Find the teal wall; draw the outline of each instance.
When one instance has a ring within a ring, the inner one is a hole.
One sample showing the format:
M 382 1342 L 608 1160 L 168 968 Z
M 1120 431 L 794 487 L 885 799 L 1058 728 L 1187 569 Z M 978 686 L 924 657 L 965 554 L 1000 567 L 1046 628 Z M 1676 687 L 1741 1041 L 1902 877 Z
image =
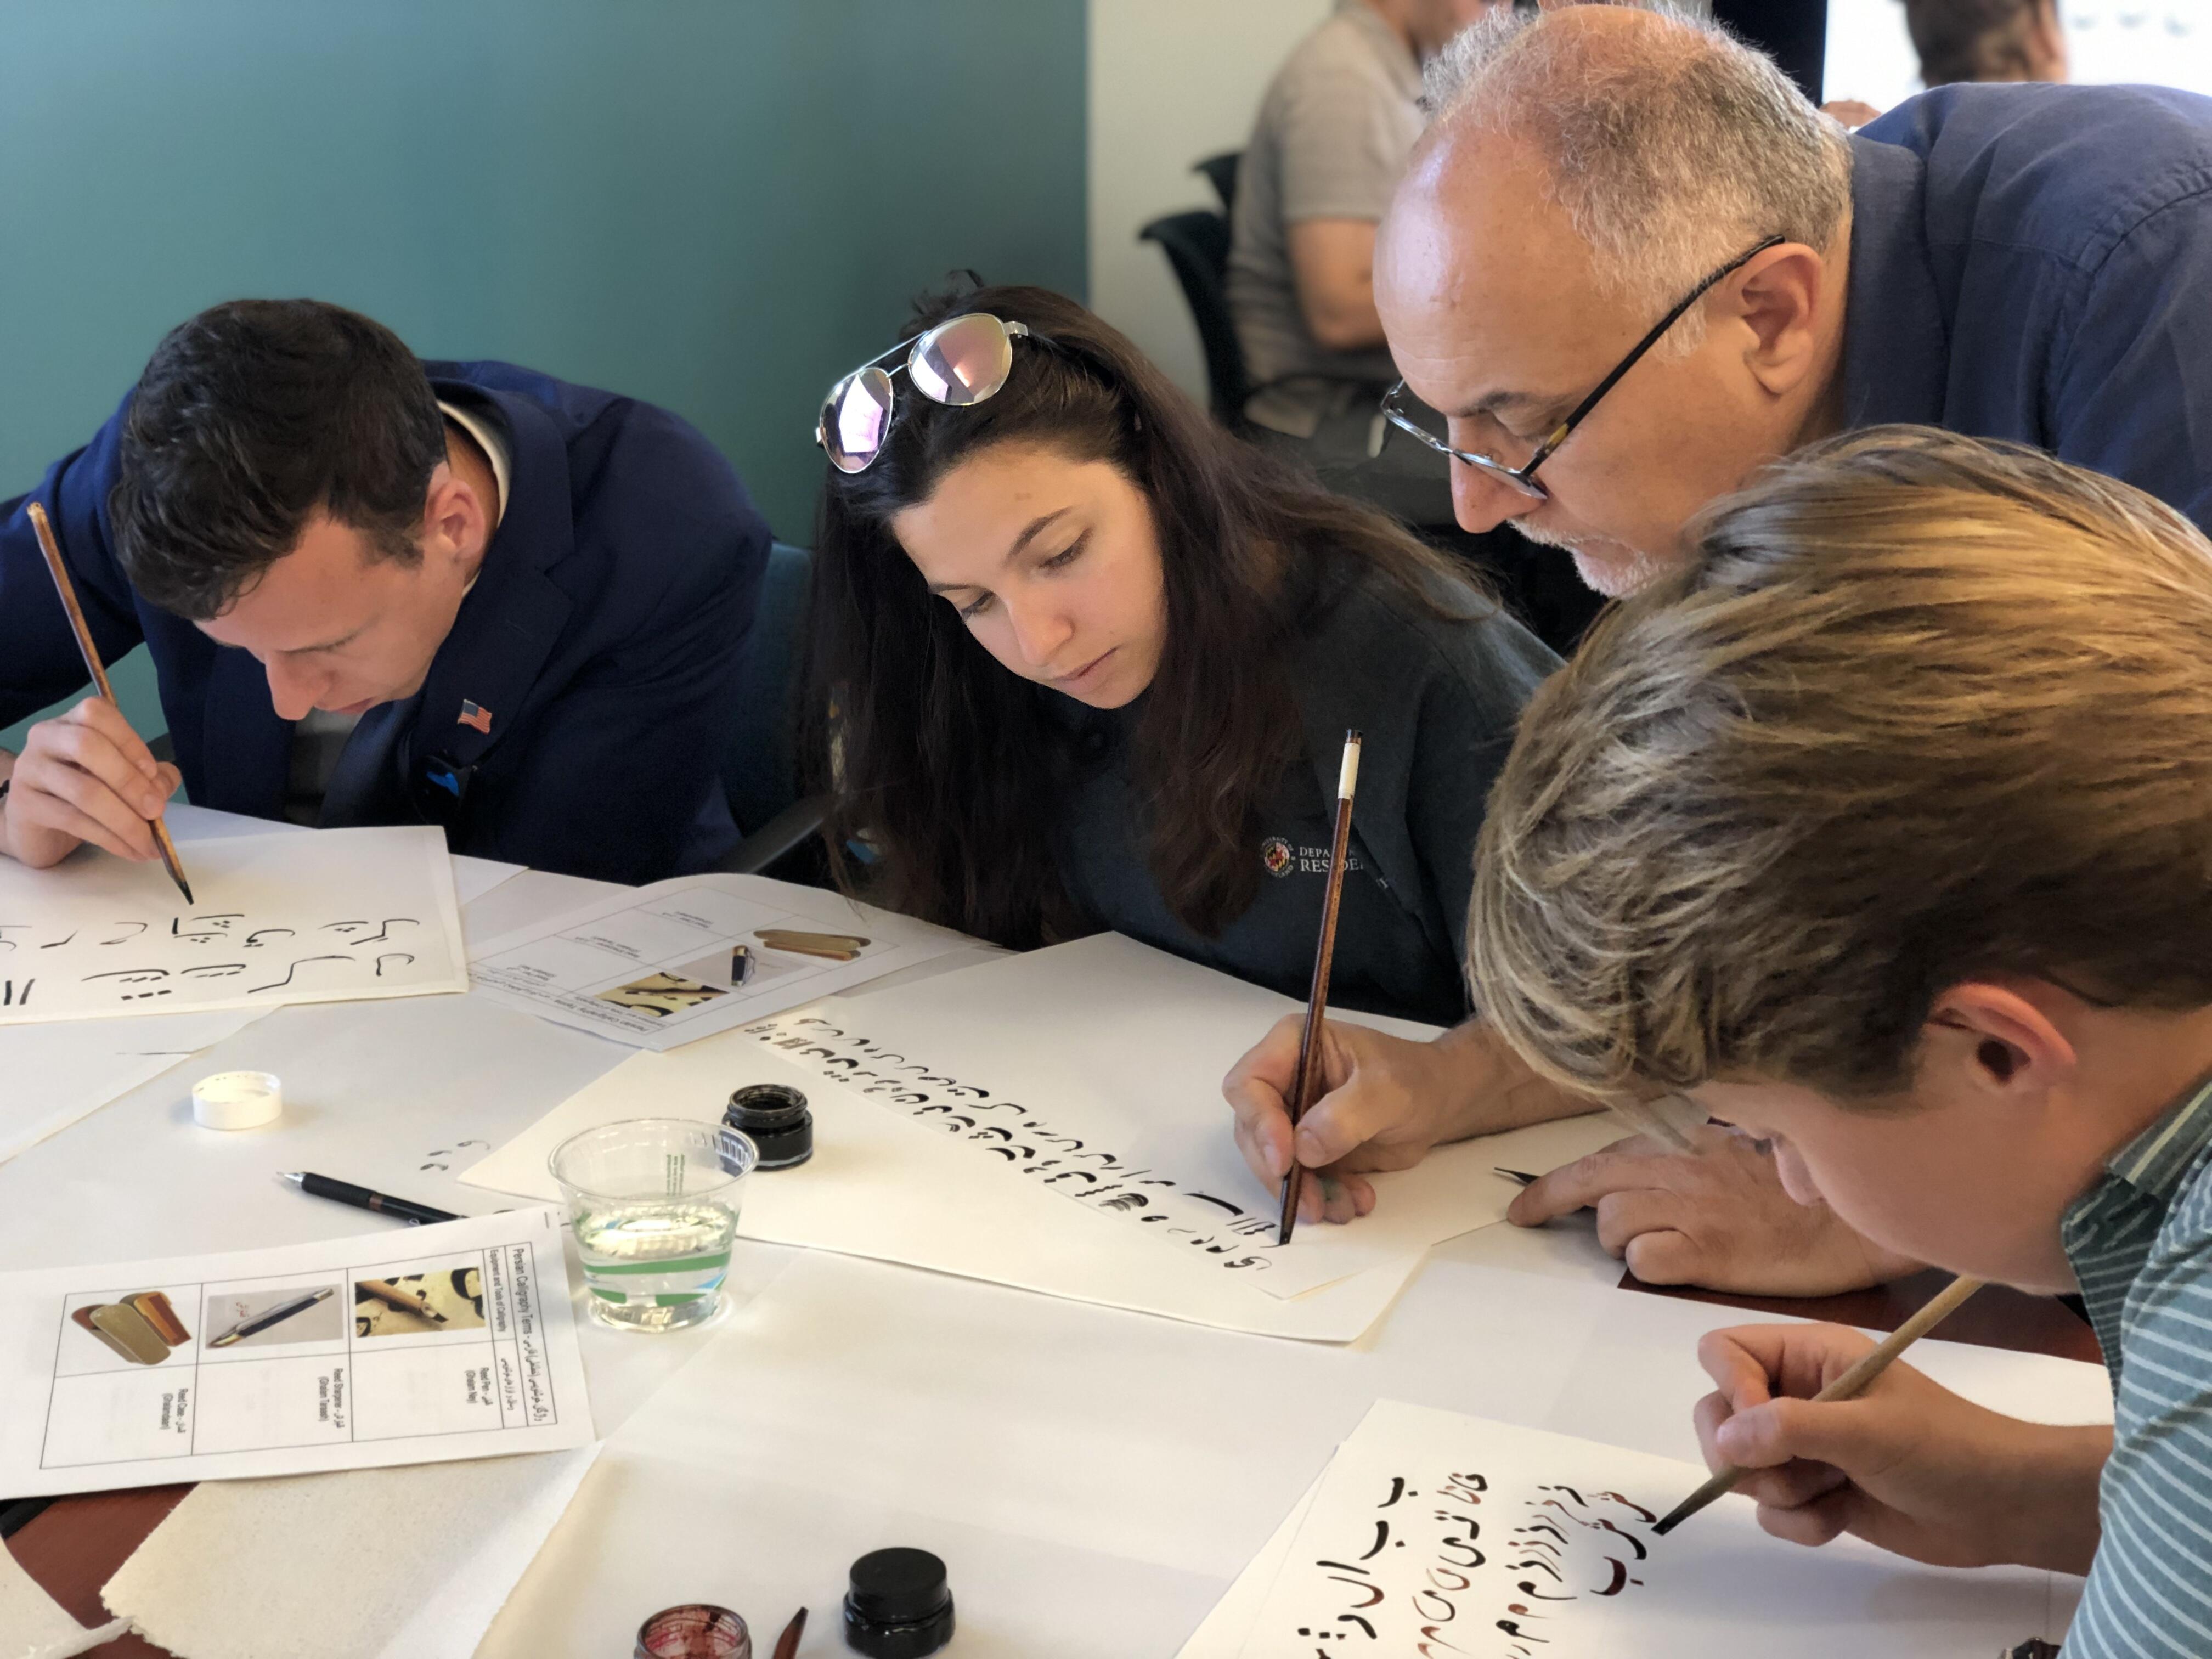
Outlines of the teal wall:
M 663 403 L 699 425 L 734 461 L 781 536 L 811 539 L 814 407 L 834 376 L 889 343 L 909 296 L 958 267 L 1082 293 L 1085 270 L 1085 0 L 8 0 L 0 40 L 9 70 L 0 98 L 0 499 L 18 493 L 105 418 L 165 329 L 206 304 L 236 295 L 312 295 L 359 307 L 392 326 L 423 356 L 496 356 Z M 142 652 L 125 665 L 118 690 L 147 732 L 161 729 Z

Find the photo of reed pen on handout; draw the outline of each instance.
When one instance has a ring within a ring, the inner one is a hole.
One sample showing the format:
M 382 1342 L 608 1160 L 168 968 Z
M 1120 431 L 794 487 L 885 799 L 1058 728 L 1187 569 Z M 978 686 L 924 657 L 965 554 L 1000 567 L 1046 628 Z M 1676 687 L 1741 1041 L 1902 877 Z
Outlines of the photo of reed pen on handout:
M 267 1347 L 335 1340 L 343 1336 L 343 1307 L 337 1297 L 338 1285 L 331 1285 L 210 1292 L 207 1304 L 209 1336 L 206 1346 L 210 1352 Z

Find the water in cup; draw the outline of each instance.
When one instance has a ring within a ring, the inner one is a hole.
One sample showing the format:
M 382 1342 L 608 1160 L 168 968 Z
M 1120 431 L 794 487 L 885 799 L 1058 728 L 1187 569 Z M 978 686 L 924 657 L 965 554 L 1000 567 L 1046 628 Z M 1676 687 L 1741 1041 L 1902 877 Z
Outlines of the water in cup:
M 741 1182 L 757 1157 L 749 1138 L 719 1126 L 684 1120 L 635 1120 L 585 1132 L 557 1147 L 549 1163 L 568 1201 L 592 1311 L 602 1322 L 632 1330 L 671 1330 L 700 1325 L 717 1314 L 737 1225 Z

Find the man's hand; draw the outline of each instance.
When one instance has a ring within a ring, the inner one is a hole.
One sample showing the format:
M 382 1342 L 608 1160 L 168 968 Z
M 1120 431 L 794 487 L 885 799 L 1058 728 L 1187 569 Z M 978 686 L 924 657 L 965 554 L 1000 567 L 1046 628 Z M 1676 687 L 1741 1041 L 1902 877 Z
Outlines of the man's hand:
M 33 868 L 53 865 L 87 841 L 123 858 L 145 862 L 159 856 L 149 821 L 159 816 L 182 781 L 177 768 L 157 762 L 113 704 L 93 696 L 61 716 L 33 726 L 9 775 L 10 790 L 0 808 L 0 851 Z
M 2112 1443 L 2109 1428 L 2034 1425 L 1972 1405 L 1905 1364 L 1892 1364 L 1859 1398 L 1818 1406 L 1813 1397 L 1875 1345 L 1864 1334 L 1838 1326 L 1772 1324 L 1709 1333 L 1699 1344 L 1699 1361 L 1719 1387 L 1695 1407 L 1697 1430 L 1708 1464 L 1753 1469 L 1735 1489 L 1758 1500 L 1759 1524 L 1777 1538 L 1817 1546 L 1846 1532 L 1911 1559 L 1945 1567 L 2014 1563 L 2075 1573 L 2086 1573 L 2099 1541 L 2098 1480 Z
M 1294 1150 L 1298 1161 L 1322 1177 L 1303 1186 L 1300 1220 L 1346 1221 L 1370 1212 L 1376 1200 L 1373 1188 L 1358 1173 L 1410 1168 L 1439 1143 L 1590 1110 L 1591 1103 L 1563 1094 L 1536 1079 L 1479 1021 L 1446 1032 L 1431 1042 L 1411 1042 L 1358 1025 L 1324 1020 L 1320 1053 L 1322 1092 L 1297 1128 Z M 1235 1137 L 1249 1164 L 1261 1182 L 1279 1186 L 1289 1166 L 1294 1146 L 1286 1104 L 1296 1073 L 1304 1016 L 1285 1015 L 1224 1079 L 1224 1093 L 1235 1115 Z
M 1516 1196 L 1507 1219 L 1528 1228 L 1586 1206 L 1595 1209 L 1600 1242 L 1643 1281 L 1659 1285 L 1688 1284 L 1740 1293 L 1799 1296 L 1826 1295 L 1887 1282 L 1923 1265 L 1878 1247 L 1846 1225 L 1824 1205 L 1800 1206 L 1784 1189 L 1772 1158 L 1746 1136 L 1716 1126 L 1692 1129 L 1693 1151 L 1677 1154 L 1644 1136 L 1630 1137 L 1549 1172 Z

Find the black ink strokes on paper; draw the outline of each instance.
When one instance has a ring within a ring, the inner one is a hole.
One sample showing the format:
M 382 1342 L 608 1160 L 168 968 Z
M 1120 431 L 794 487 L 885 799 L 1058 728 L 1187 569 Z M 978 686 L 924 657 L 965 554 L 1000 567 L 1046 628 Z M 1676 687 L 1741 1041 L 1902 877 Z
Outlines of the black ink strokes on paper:
M 343 962 L 353 965 L 357 960 L 350 956 L 340 954 L 323 954 L 297 958 L 289 965 L 282 979 L 251 988 L 247 994 L 258 994 L 270 991 L 289 988 L 301 968 L 318 962 Z
M 999 1157 L 1008 1168 L 1079 1203 L 1156 1225 L 1161 1237 L 1215 1260 L 1225 1271 L 1263 1272 L 1273 1264 L 1273 1222 L 1217 1195 L 1191 1189 L 1087 1139 L 1066 1133 L 1039 1110 L 872 1042 L 864 1034 L 809 1014 L 769 1019 L 741 1029 L 785 1057 Z

